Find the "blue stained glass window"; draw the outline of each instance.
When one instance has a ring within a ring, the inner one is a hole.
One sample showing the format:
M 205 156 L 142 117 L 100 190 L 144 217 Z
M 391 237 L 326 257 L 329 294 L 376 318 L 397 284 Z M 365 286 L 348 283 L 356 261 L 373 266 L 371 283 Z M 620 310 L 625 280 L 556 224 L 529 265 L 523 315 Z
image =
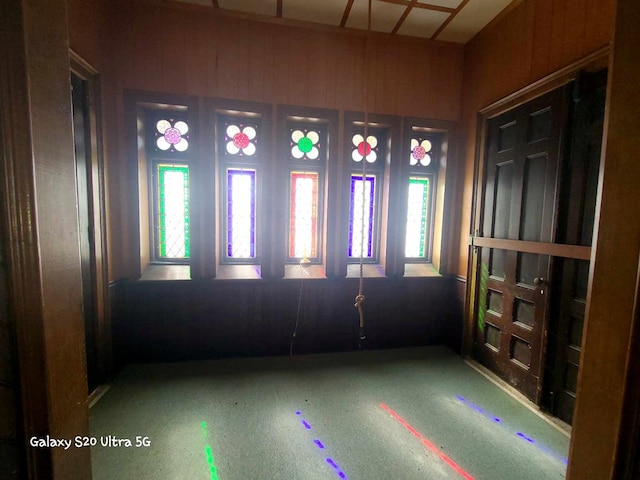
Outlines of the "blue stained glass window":
M 409 177 L 408 199 L 407 218 L 405 248 L 405 256 L 409 258 L 426 258 L 427 254 L 426 242 L 427 240 L 428 218 L 430 197 L 430 183 L 429 178 Z
M 227 254 L 228 258 L 251 259 L 256 257 L 256 171 L 251 169 L 227 169 Z
M 350 197 L 349 231 L 348 254 L 349 257 L 360 257 L 363 250 L 363 258 L 371 258 L 373 253 L 374 224 L 375 206 L 375 185 L 376 179 L 375 175 L 367 175 L 364 181 L 362 175 L 351 174 Z
M 190 254 L 189 211 L 189 169 L 187 165 L 164 164 L 157 164 L 156 169 L 157 183 L 156 200 L 158 220 L 158 235 L 156 236 L 158 256 L 164 258 L 188 258 Z

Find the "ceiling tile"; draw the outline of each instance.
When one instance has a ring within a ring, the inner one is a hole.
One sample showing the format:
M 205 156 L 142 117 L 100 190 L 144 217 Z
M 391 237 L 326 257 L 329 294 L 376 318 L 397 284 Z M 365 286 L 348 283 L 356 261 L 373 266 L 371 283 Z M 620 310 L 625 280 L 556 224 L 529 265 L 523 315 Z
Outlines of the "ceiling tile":
M 277 0 L 218 0 L 218 4 L 220 8 L 261 15 L 275 16 L 277 12 Z
M 426 4 L 444 7 L 453 8 L 457 8 L 462 2 L 462 0 L 418 0 L 417 3 L 422 4 Z
M 283 17 L 291 19 L 327 24 L 337 26 L 340 24 L 348 0 L 324 0 L 315 2 L 307 0 L 283 0 Z
M 470 0 L 465 6 L 437 37 L 437 40 L 465 43 L 469 40 L 486 25 L 505 8 L 510 4 L 512 0 Z
M 393 29 L 402 15 L 406 8 L 405 6 L 383 2 L 372 1 L 372 30 L 374 31 L 390 33 Z M 368 0 L 355 0 L 345 27 L 367 30 L 368 6 Z
M 427 38 L 431 37 L 450 15 L 449 13 L 435 11 L 418 8 L 413 8 L 401 26 L 397 33 L 402 35 L 406 35 Z

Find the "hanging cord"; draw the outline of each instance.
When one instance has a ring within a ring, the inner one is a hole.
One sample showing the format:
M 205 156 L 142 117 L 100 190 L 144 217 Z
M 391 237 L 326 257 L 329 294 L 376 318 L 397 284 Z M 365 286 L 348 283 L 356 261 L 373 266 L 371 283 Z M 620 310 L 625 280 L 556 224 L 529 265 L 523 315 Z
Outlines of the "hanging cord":
M 296 337 L 299 323 L 303 291 L 303 284 L 304 280 L 303 273 L 303 266 L 301 262 L 299 266 L 300 270 L 300 286 L 298 302 L 297 309 L 295 326 L 292 335 L 290 343 L 290 356 L 293 356 L 293 344 Z
M 371 20 L 372 0 L 368 0 L 368 7 L 367 33 L 365 41 L 365 51 L 363 83 L 364 103 L 364 141 L 362 157 L 362 194 L 361 239 L 359 265 L 359 285 L 358 294 L 355 298 L 354 307 L 358 308 L 359 318 L 359 336 L 358 345 L 360 350 L 362 347 L 362 341 L 366 339 L 364 328 L 364 314 L 362 305 L 365 299 L 364 290 L 364 282 L 363 265 L 365 242 L 365 226 L 366 204 L 366 187 L 367 183 L 366 176 L 366 165 L 368 154 L 368 103 L 367 79 L 370 44 Z

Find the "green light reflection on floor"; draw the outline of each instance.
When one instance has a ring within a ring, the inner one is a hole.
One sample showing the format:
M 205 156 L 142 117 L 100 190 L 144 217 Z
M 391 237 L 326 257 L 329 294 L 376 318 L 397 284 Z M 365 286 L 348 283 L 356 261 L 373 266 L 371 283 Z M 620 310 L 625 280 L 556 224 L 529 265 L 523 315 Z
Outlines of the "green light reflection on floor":
M 217 474 L 217 470 L 215 466 L 212 451 L 210 445 L 207 444 L 205 447 L 205 452 L 207 460 L 211 474 L 211 480 L 219 480 Z M 203 436 L 206 442 L 208 439 L 208 433 L 207 426 L 206 422 L 202 422 L 201 424 Z

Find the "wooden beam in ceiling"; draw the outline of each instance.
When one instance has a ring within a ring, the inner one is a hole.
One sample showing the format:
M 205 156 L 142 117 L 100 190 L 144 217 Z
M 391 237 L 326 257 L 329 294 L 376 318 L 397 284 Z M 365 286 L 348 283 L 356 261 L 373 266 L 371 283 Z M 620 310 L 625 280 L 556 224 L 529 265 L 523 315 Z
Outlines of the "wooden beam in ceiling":
M 217 9 L 219 9 L 220 8 L 218 2 L 218 0 L 212 0 L 212 6 Z
M 411 0 L 411 3 L 408 5 L 392 31 L 391 33 L 395 35 L 405 20 L 412 9 L 416 4 L 418 0 Z
M 354 2 L 354 0 L 348 0 L 347 4 L 346 4 L 342 19 L 341 18 L 340 27 L 345 27 L 347 21 Z
M 276 15 L 278 18 L 282 18 L 283 0 L 277 0 L 277 6 Z
M 452 13 L 456 10 L 454 8 L 446 7 L 435 5 L 420 3 L 415 2 L 413 5 L 414 8 L 418 8 L 423 9 L 443 12 L 448 13 Z M 377 0 L 380 2 L 400 5 L 407 6 L 411 6 L 411 0 Z
M 468 0 L 463 0 L 461 3 L 455 10 L 436 31 L 430 38 L 434 41 L 437 37 L 464 7 L 470 1 Z

